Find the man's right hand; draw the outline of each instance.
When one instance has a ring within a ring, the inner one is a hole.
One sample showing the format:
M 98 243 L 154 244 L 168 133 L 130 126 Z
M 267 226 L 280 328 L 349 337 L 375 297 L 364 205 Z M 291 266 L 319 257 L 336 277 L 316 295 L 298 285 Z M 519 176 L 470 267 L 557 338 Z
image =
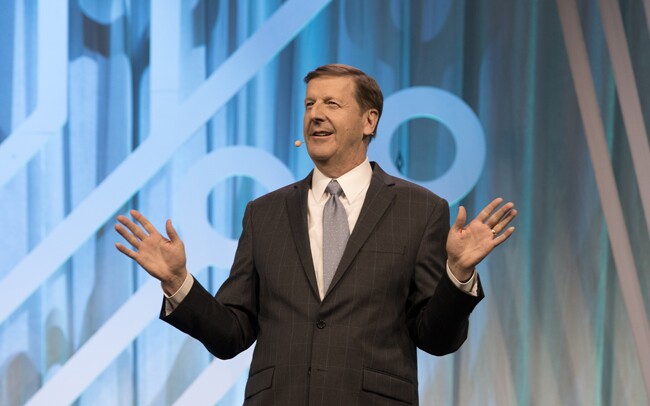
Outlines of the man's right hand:
M 152 276 L 161 281 L 162 288 L 166 294 L 171 295 L 180 289 L 187 275 L 184 245 L 172 225 L 171 220 L 167 220 L 166 227 L 168 239 L 161 235 L 149 221 L 149 220 L 136 210 L 131 210 L 130 213 L 139 225 L 122 215 L 116 217 L 120 224 L 115 225 L 116 231 L 135 249 L 130 249 L 120 243 L 116 243 L 116 248 L 124 254 L 133 259 Z

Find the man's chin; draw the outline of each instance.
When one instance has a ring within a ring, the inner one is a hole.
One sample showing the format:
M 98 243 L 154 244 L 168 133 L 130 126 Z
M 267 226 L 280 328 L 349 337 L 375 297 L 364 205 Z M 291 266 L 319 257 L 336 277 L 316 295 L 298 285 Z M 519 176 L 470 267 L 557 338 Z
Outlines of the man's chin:
M 308 145 L 307 149 L 310 157 L 314 162 L 321 162 L 323 163 L 328 161 L 332 157 L 333 153 L 320 147 L 311 145 L 311 146 Z
M 313 162 L 317 164 L 325 165 L 330 160 L 331 156 L 327 155 L 320 154 L 310 154 L 310 157 Z

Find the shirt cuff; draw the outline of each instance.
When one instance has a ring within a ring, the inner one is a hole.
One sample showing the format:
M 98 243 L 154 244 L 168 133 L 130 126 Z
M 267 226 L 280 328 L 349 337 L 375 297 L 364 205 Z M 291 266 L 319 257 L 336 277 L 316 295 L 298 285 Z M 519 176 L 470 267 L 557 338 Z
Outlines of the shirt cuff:
M 469 280 L 465 282 L 460 282 L 453 274 L 449 267 L 448 261 L 446 265 L 447 274 L 450 279 L 454 285 L 462 291 L 470 295 L 477 297 L 478 296 L 478 292 L 477 273 L 475 269 L 473 273 Z
M 189 293 L 193 285 L 194 280 L 191 274 L 188 272 L 184 281 L 180 288 L 176 292 L 170 296 L 163 291 L 165 298 L 165 314 L 166 316 L 172 313 Z

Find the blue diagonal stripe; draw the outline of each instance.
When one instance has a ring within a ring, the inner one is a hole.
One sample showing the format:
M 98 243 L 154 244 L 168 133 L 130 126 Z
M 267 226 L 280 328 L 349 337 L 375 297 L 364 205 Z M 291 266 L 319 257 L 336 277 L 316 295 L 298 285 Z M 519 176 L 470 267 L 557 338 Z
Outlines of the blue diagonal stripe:
M 67 43 L 68 7 L 64 0 L 38 1 L 37 4 L 37 79 L 36 83 L 37 93 L 37 99 L 35 111 L 0 145 L 0 188 L 30 161 L 52 137 L 60 131 L 65 122 L 67 115 L 67 62 L 68 50 Z

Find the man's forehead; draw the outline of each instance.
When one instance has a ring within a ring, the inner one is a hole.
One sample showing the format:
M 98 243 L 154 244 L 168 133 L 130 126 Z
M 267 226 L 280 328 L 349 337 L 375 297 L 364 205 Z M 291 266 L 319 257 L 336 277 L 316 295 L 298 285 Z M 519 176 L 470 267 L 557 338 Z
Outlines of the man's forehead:
M 355 89 L 355 82 L 350 76 L 324 76 L 322 77 L 314 78 L 307 83 L 306 93 L 308 97 L 311 95 L 325 96 L 346 95 L 352 95 Z

